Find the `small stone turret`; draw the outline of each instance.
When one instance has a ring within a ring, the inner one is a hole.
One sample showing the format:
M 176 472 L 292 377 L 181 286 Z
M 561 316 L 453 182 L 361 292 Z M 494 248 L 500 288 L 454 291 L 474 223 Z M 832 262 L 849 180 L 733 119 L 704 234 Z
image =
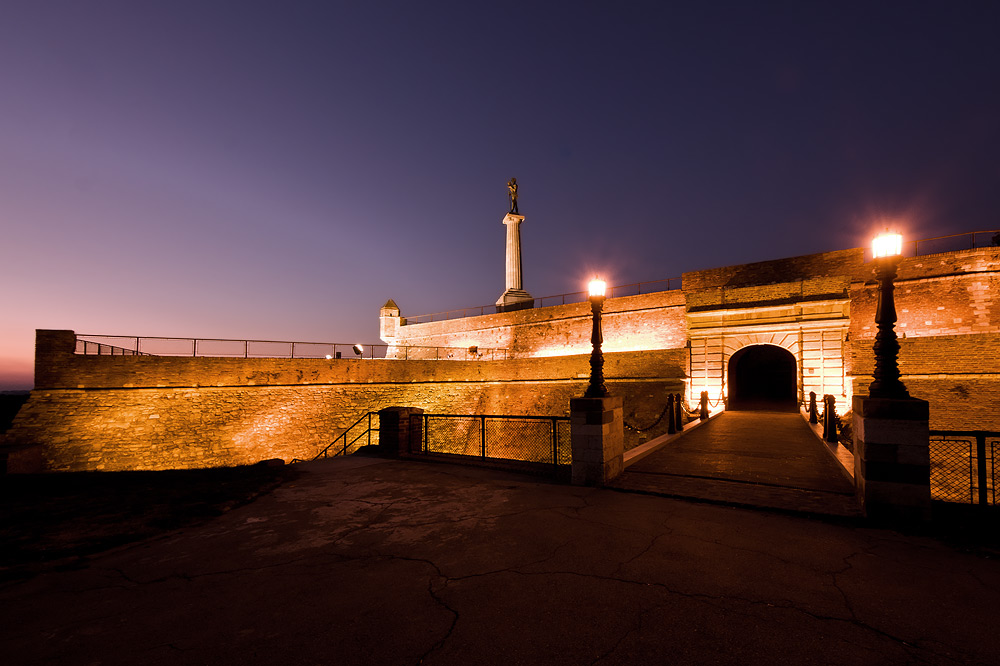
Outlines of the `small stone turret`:
M 400 310 L 396 303 L 390 298 L 380 309 L 380 336 L 383 341 L 389 344 L 393 344 L 398 336 L 398 329 L 405 322 L 400 315 Z

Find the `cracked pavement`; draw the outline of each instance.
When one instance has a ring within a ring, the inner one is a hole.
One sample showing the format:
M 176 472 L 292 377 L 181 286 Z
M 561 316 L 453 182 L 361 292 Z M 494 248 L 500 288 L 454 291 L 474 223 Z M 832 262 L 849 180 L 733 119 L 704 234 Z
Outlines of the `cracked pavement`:
M 457 664 L 798 663 L 809 664 L 919 663 L 1000 664 L 1000 640 L 990 628 L 1000 625 L 1000 568 L 994 559 L 962 552 L 932 539 L 841 523 L 601 489 L 574 487 L 499 471 L 448 465 L 354 457 L 304 464 L 300 476 L 247 505 L 207 522 L 94 556 L 75 569 L 55 569 L 0 587 L 0 650 L 9 664 L 116 664 Z

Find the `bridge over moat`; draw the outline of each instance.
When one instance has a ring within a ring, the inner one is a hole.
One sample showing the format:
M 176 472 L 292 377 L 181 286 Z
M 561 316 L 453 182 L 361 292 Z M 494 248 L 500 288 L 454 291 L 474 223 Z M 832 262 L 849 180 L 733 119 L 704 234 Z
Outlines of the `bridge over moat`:
M 610 485 L 619 489 L 718 502 L 849 517 L 860 515 L 852 482 L 798 413 L 758 410 L 754 411 L 726 411 L 671 441 L 665 446 L 629 466 Z

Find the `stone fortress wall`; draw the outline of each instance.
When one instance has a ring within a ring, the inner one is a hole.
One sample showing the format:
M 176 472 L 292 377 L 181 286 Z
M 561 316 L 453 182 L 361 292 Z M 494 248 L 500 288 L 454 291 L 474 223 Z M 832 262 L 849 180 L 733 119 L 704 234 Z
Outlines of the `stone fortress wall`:
M 859 248 L 683 273 L 681 290 L 607 299 L 604 309 L 604 349 L 636 352 L 670 350 L 684 355 L 686 397 L 693 404 L 706 389 L 713 403 L 723 403 L 727 391 L 729 359 L 748 345 L 771 344 L 785 348 L 794 356 L 798 373 L 797 386 L 800 400 L 806 400 L 810 391 L 836 396 L 838 414 L 847 413 L 853 394 L 866 394 L 873 366 L 874 314 L 877 295 L 872 263 Z M 992 247 L 903 258 L 896 287 L 901 372 L 913 395 L 930 401 L 932 429 L 1000 429 L 1000 313 L 1000 248 Z M 590 304 L 583 303 L 409 325 L 397 309 L 381 311 L 382 338 L 392 346 L 420 345 L 506 347 L 514 358 L 534 358 L 590 351 Z
M 374 359 L 254 359 L 75 355 L 72 331 L 38 331 L 36 355 L 36 387 L 5 438 L 14 463 L 50 470 L 183 468 L 246 463 L 277 457 L 287 460 L 312 457 L 362 414 L 390 406 L 413 406 L 437 413 L 566 415 L 570 398 L 583 394 L 589 371 L 591 316 L 588 302 L 412 325 L 393 308 L 381 312 L 381 334 L 390 345 L 507 348 L 510 358 L 502 361 L 449 361 Z M 685 392 L 692 405 L 703 389 L 716 401 L 725 394 L 729 359 L 747 345 L 772 344 L 786 348 L 796 359 L 799 395 L 834 393 L 842 415 L 854 394 L 866 394 L 873 363 L 875 280 L 862 250 L 855 249 L 685 273 L 682 290 L 607 299 L 604 312 L 605 370 L 611 392 L 625 398 L 626 423 L 653 423 L 661 412 L 666 392 Z M 1000 247 L 904 258 L 896 288 L 902 378 L 913 396 L 930 401 L 932 429 L 1000 429 L 1000 316 L 995 298 L 1000 291 Z
M 535 360 L 471 361 L 444 361 L 365 359 L 265 359 L 74 355 L 75 335 L 72 331 L 38 331 L 36 342 L 36 386 L 6 437 L 5 446 L 11 450 L 10 471 L 61 471 L 187 468 L 252 463 L 270 458 L 310 459 L 363 414 L 392 406 L 420 407 L 434 413 L 568 416 L 569 398 L 583 394 L 589 374 L 588 356 L 566 356 Z M 682 391 L 684 377 L 680 353 L 665 351 L 640 356 L 634 353 L 608 354 L 605 367 L 610 388 L 633 404 L 626 417 L 644 423 L 656 417 L 641 405 L 654 405 L 662 394 Z

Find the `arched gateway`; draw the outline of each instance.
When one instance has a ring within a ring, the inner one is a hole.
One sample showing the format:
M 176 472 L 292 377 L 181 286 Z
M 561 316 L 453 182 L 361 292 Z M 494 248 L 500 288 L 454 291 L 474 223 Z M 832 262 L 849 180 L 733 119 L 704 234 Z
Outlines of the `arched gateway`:
M 782 347 L 771 344 L 753 344 L 736 351 L 730 358 L 728 364 L 728 396 L 730 409 L 773 409 L 793 411 L 797 408 L 797 373 L 796 360 L 792 353 Z

